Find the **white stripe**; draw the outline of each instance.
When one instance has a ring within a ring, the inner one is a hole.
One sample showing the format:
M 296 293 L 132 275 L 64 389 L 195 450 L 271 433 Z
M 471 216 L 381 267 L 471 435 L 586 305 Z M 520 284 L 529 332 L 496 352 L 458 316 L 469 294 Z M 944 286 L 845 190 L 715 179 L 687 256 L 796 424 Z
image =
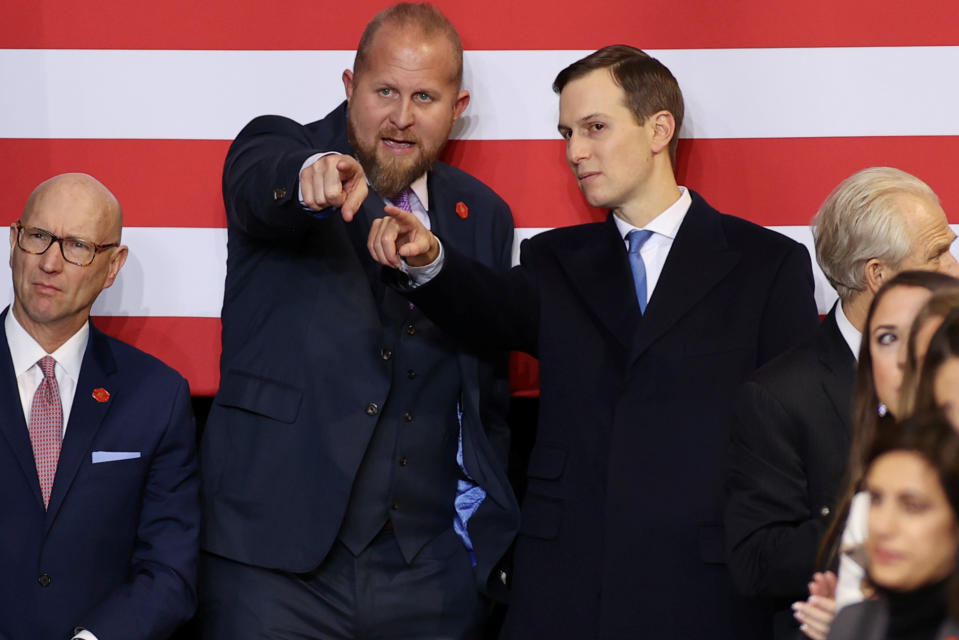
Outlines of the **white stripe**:
M 130 255 L 114 285 L 102 293 L 94 307 L 94 315 L 125 316 L 219 317 L 222 304 L 226 265 L 226 230 L 206 228 L 169 228 L 131 227 L 123 230 L 123 241 L 130 249 Z M 803 243 L 812 255 L 816 290 L 815 296 L 820 313 L 826 313 L 837 298 L 815 261 L 811 232 L 807 226 L 772 226 L 768 227 Z M 514 231 L 513 264 L 518 264 L 520 242 L 547 229 L 543 228 L 519 228 Z M 0 274 L 0 300 L 12 300 L 11 278 L 8 263 L 4 261 Z M 951 250 L 959 259 L 959 242 Z M 959 223 L 951 227 L 959 234 Z
M 352 65 L 352 51 L 0 50 L 0 137 L 35 138 L 230 139 L 255 115 L 278 112 L 305 123 L 320 117 L 344 99 L 341 72 Z M 650 51 L 672 69 L 682 85 L 687 101 L 685 137 L 727 138 L 935 135 L 959 135 L 959 83 L 944 81 L 943 70 L 959 67 L 959 46 L 911 47 L 668 50 Z M 534 51 L 467 51 L 464 85 L 472 91 L 472 103 L 454 132 L 454 137 L 487 140 L 556 139 L 557 99 L 549 87 L 556 73 L 565 65 L 589 52 L 558 50 Z
M 226 269 L 227 231 L 221 228 L 172 228 L 128 227 L 123 230 L 123 243 L 129 247 L 129 256 L 114 284 L 100 295 L 93 307 L 93 315 L 127 316 L 219 317 L 223 299 L 223 291 Z M 3 271 L 0 271 L 0 299 L 13 300 L 11 277 L 8 264 L 4 261 Z

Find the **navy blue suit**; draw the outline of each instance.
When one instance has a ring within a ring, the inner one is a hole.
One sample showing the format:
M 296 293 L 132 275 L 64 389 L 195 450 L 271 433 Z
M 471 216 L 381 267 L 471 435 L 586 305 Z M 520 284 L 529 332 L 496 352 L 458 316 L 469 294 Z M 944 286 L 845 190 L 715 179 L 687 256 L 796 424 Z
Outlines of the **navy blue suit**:
M 187 381 L 160 361 L 99 331 L 92 325 L 63 442 L 48 510 L 44 510 L 31 444 L 4 332 L 0 329 L 0 500 L 0 638 L 7 640 L 67 640 L 78 626 L 89 629 L 101 640 L 142 640 L 166 638 L 196 610 L 195 586 L 200 513 L 196 467 L 195 431 Z M 93 464 L 94 451 L 139 452 L 139 458 Z M 104 403 L 94 398 L 93 390 L 103 388 L 110 394 Z
M 201 546 L 211 553 L 246 564 L 294 573 L 313 571 L 324 562 L 340 531 L 358 470 L 391 395 L 392 346 L 384 342 L 382 298 L 387 290 L 365 247 L 370 220 L 384 215 L 382 198 L 372 191 L 352 223 L 344 223 L 337 209 L 323 217 L 304 210 L 297 198 L 299 169 L 307 157 L 318 151 L 351 152 L 345 134 L 345 103 L 322 120 L 303 126 L 280 116 L 257 117 L 239 135 L 228 156 L 224 173 L 224 195 L 228 217 L 229 251 L 223 317 L 223 345 L 220 386 L 205 430 L 202 447 L 205 527 Z M 518 528 L 518 509 L 506 477 L 508 381 L 504 353 L 458 351 L 464 460 L 467 471 L 488 495 L 468 524 L 476 559 L 475 578 L 482 591 Z M 493 269 L 508 269 L 513 230 L 511 213 L 503 201 L 477 179 L 439 162 L 428 174 L 430 214 L 436 228 L 455 247 Z M 458 202 L 470 209 L 465 219 L 456 214 Z M 417 507 L 415 503 L 401 506 L 398 517 Z M 383 460 L 394 469 L 396 460 Z
M 505 276 L 496 276 L 446 245 L 447 261 L 436 279 L 406 294 L 440 325 L 480 345 L 497 345 L 528 352 L 540 359 L 541 393 L 539 426 L 528 467 L 528 486 L 514 558 L 512 594 L 503 635 L 521 640 L 568 638 L 744 638 L 757 631 L 733 589 L 724 559 L 722 513 L 724 462 L 733 392 L 754 368 L 799 341 L 815 328 L 817 318 L 809 256 L 800 244 L 751 223 L 716 212 L 695 193 L 693 201 L 675 239 L 644 316 L 640 314 L 624 243 L 613 220 L 544 232 L 523 243 L 521 264 Z

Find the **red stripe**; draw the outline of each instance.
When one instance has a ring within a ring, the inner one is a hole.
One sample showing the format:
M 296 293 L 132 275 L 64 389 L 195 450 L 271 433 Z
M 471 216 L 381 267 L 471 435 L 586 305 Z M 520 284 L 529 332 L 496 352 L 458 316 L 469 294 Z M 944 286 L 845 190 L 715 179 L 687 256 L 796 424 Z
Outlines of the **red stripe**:
M 770 2 L 766 0 L 739 0 L 735 2 L 650 0 L 639 5 L 633 0 L 608 0 L 596 6 L 579 2 L 517 2 L 513 0 L 435 0 L 458 28 L 466 49 L 592 49 L 616 42 L 632 43 L 649 49 L 684 48 L 928 45 L 956 44 L 959 33 L 959 5 L 952 0 L 919 1 L 909 4 L 907 11 L 899 0 L 811 0 L 804 2 Z M 6 0 L 0 30 L 0 43 L 7 48 L 216 49 L 354 49 L 365 24 L 386 3 L 381 0 L 357 0 L 341 3 L 290 0 L 273 6 L 258 0 L 165 0 L 161 2 L 131 2 L 125 0 Z
M 924 178 L 939 194 L 947 211 L 959 223 L 959 187 L 952 159 L 959 157 L 959 136 L 920 137 L 682 140 L 680 146 L 679 181 L 699 191 L 716 207 L 766 225 L 806 225 L 828 193 L 845 177 L 864 167 L 884 164 L 898 167 Z M 34 185 L 59 172 L 82 170 L 95 175 L 114 190 L 124 207 L 126 226 L 224 227 L 225 219 L 220 191 L 222 163 L 229 141 L 133 140 L 86 140 L 0 139 L 0 157 L 5 158 L 6 188 L 0 192 L 0 208 L 13 221 Z M 564 160 L 562 140 L 550 141 L 453 141 L 446 150 L 447 159 L 491 185 L 511 204 L 518 227 L 556 227 L 602 218 L 605 213 L 586 207 Z
M 159 358 L 182 374 L 189 381 L 191 394 L 197 396 L 212 396 L 216 391 L 219 380 L 220 333 L 221 327 L 220 318 L 127 317 L 123 316 L 99 316 L 94 319 L 96 326 L 103 331 Z

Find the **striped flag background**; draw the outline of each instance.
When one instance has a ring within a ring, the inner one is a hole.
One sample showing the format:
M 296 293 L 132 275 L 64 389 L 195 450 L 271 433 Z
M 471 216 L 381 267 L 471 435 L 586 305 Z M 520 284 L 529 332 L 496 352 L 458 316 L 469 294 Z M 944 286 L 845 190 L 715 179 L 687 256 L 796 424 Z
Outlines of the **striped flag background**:
M 466 51 L 465 85 L 473 99 L 447 150 L 446 159 L 491 184 L 513 207 L 518 239 L 547 228 L 603 218 L 604 213 L 586 206 L 569 174 L 556 128 L 557 99 L 549 87 L 556 73 L 568 63 L 603 45 L 622 42 L 645 48 L 671 68 L 684 90 L 688 109 L 678 164 L 680 182 L 700 192 L 717 208 L 777 229 L 810 245 L 808 221 L 830 190 L 844 177 L 865 166 L 886 164 L 917 174 L 938 192 L 951 221 L 959 220 L 959 1 L 815 0 L 785 3 L 766 0 L 608 0 L 599 4 L 570 0 L 437 0 L 461 33 Z M 350 65 L 362 27 L 384 2 L 193 0 L 5 0 L 0 15 L 0 207 L 6 224 L 16 220 L 31 189 L 46 177 L 65 171 L 88 171 L 115 191 L 124 207 L 129 259 L 116 284 L 102 295 L 94 308 L 98 326 L 158 356 L 186 374 L 196 395 L 213 395 L 218 381 L 219 323 L 226 255 L 225 216 L 219 188 L 222 163 L 231 139 L 255 115 L 278 112 L 306 123 L 323 116 L 344 98 L 340 75 Z M 834 295 L 817 272 L 817 300 L 823 313 Z M 9 273 L 0 273 L 0 303 L 12 299 Z

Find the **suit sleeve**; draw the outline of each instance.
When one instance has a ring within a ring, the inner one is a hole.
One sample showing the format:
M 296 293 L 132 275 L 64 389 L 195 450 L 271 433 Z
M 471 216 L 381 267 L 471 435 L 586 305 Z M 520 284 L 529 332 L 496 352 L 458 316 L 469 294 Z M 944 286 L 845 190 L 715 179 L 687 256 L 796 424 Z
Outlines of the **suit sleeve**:
M 764 307 L 759 339 L 757 368 L 777 355 L 802 342 L 815 331 L 819 323 L 818 311 L 814 295 L 815 288 L 809 255 L 805 247 L 798 243 L 794 243 L 781 262 Z
M 313 154 L 331 149 L 316 149 L 306 128 L 292 120 L 278 116 L 262 116 L 253 120 L 240 132 L 230 148 L 225 163 L 223 177 L 223 193 L 228 219 L 231 225 L 249 235 L 259 237 L 279 237 L 296 235 L 316 215 L 305 210 L 298 201 L 299 172 L 303 162 Z
M 143 490 L 136 544 L 128 581 L 102 601 L 78 623 L 101 640 L 158 640 L 168 638 L 176 628 L 192 616 L 196 608 L 196 579 L 200 517 L 195 428 L 187 382 L 181 378 L 170 400 L 171 409 L 160 441 L 151 462 L 147 482 Z
M 737 585 L 744 594 L 753 596 L 802 598 L 811 577 L 818 542 L 825 530 L 826 520 L 810 512 L 804 469 L 794 421 L 781 403 L 762 384 L 747 381 L 741 388 L 735 403 L 729 455 L 728 498 L 725 515 L 730 570 Z
M 524 241 L 521 247 L 521 264 L 504 273 L 497 272 L 463 255 L 444 244 L 445 261 L 438 275 L 427 283 L 414 289 L 408 289 L 403 292 L 439 325 L 465 344 L 478 349 L 518 350 L 537 356 L 538 299 L 529 241 Z
M 498 348 L 485 354 L 482 360 L 484 364 L 483 369 L 488 372 L 484 377 L 483 401 L 481 403 L 481 417 L 487 437 L 504 467 L 507 463 L 510 443 L 510 433 L 508 419 L 510 390 L 509 375 L 509 353 Z M 513 219 L 509 206 L 500 200 L 493 222 L 493 240 L 496 259 L 495 265 L 498 272 L 504 274 L 508 272 L 511 264 L 514 229 Z

